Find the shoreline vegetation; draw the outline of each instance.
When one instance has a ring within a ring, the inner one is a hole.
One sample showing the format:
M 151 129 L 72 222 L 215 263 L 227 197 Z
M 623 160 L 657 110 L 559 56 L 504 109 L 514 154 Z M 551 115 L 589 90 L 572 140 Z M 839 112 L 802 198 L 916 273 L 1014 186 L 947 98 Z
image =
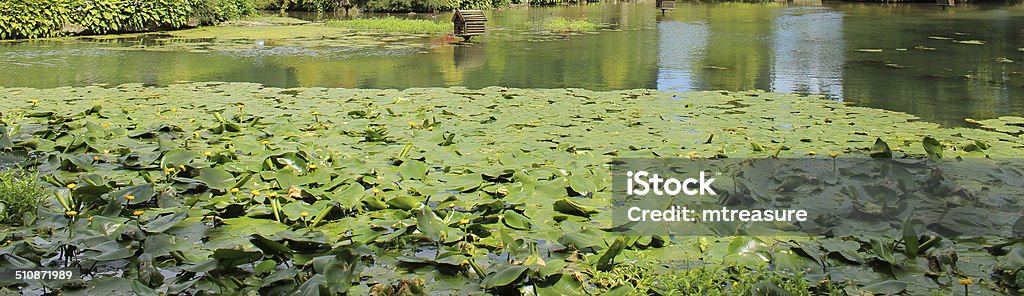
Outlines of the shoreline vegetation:
M 438 22 L 430 20 L 403 19 L 391 16 L 382 18 L 364 18 L 344 20 L 331 20 L 326 22 L 327 26 L 334 27 L 358 30 L 364 30 L 401 33 L 447 33 L 452 32 L 453 28 L 452 24 L 448 22 Z
M 338 10 L 340 1 L 314 0 L 210 0 L 190 1 L 168 0 L 142 0 L 138 2 L 119 0 L 12 0 L 0 2 L 0 40 L 46 38 L 55 37 L 177 30 L 212 25 L 227 21 L 235 21 L 256 15 L 259 10 L 324 12 Z M 468 0 L 458 1 L 412 0 L 381 1 L 375 0 L 357 0 L 352 2 L 360 10 L 370 12 L 427 12 L 450 11 L 456 9 L 486 9 L 507 7 L 521 3 L 511 0 Z M 422 31 L 414 28 L 422 24 L 411 25 L 387 18 L 383 25 L 398 25 L 404 30 Z M 532 5 L 555 5 L 566 1 L 554 0 L 530 3 Z M 357 18 L 351 25 L 363 27 Z M 369 27 L 380 29 L 376 24 Z M 435 27 L 426 31 L 437 31 Z
M 669 93 L 650 90 L 592 91 L 579 89 L 451 88 L 411 88 L 405 90 L 265 87 L 254 83 L 197 82 L 156 87 L 134 84 L 46 89 L 0 88 L 2 139 L 2 160 L 40 174 L 48 192 L 29 225 L 1 225 L 0 252 L 5 260 L 28 266 L 46 265 L 83 267 L 88 280 L 45 288 L 62 290 L 62 295 L 100 295 L 128 291 L 141 295 L 174 294 L 258 293 L 263 295 L 315 291 L 327 294 L 384 295 L 458 290 L 458 294 L 679 294 L 712 293 L 751 295 L 778 294 L 954 294 L 977 281 L 972 291 L 999 293 L 1020 290 L 1024 251 L 1012 238 L 927 239 L 927 249 L 903 247 L 918 235 L 821 238 L 755 237 L 624 237 L 611 233 L 609 162 L 615 158 L 670 157 L 800 158 L 853 157 L 923 157 L 941 151 L 944 158 L 1024 157 L 1023 118 L 1015 117 L 972 121 L 977 128 L 946 128 L 903 113 L 853 106 L 820 98 L 759 91 Z M 0 282 L 0 292 L 45 289 L 41 285 Z

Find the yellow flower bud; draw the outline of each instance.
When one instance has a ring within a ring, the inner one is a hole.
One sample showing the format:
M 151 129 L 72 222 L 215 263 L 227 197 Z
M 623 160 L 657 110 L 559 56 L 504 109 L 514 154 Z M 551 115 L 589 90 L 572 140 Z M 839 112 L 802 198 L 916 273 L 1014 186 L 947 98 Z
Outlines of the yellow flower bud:
M 102 123 L 101 126 L 103 128 L 108 128 L 110 127 L 109 123 Z
M 960 279 L 959 282 L 962 285 L 969 285 L 973 284 L 973 280 L 969 278 L 963 278 L 965 279 Z
M 309 215 L 309 213 L 304 211 L 300 213 L 300 216 L 303 217 L 308 217 Z
M 459 224 L 462 225 L 468 224 L 471 221 L 468 219 L 461 219 L 460 221 L 459 219 Z
M 270 142 L 266 140 L 260 142 L 262 143 L 260 144 L 265 145 L 269 145 Z
M 232 193 L 238 193 L 240 191 L 239 188 L 231 188 L 230 191 Z
M 257 190 L 252 190 L 250 193 L 255 196 L 258 196 L 262 194 Z
M 374 194 L 378 194 L 382 191 L 378 190 L 380 189 L 374 188 L 370 191 Z
M 839 156 L 839 154 L 837 153 L 832 153 L 831 152 L 830 157 L 835 158 Z
M 141 210 L 137 210 L 132 213 L 133 216 L 140 216 L 144 214 L 145 212 Z
M 275 192 L 269 192 L 267 195 L 268 197 L 273 198 L 277 197 L 279 195 Z
M 813 156 L 817 154 L 816 153 L 815 151 L 809 151 L 808 154 L 809 155 Z
M 93 160 L 96 161 L 100 161 L 100 157 L 98 156 L 93 156 Z
M 67 188 L 73 190 L 78 186 L 74 183 L 70 183 L 66 185 Z
M 206 152 L 203 152 L 203 155 L 207 157 L 211 156 L 212 154 L 212 153 L 208 151 L 204 151 Z
M 317 165 L 315 164 L 308 164 L 307 167 L 307 169 L 311 170 L 315 170 L 317 169 Z
M 72 211 L 74 210 L 65 212 L 65 215 L 69 217 L 74 217 L 79 213 L 76 211 Z
M 129 201 L 131 201 L 135 199 L 135 196 L 131 195 L 125 195 L 124 198 Z

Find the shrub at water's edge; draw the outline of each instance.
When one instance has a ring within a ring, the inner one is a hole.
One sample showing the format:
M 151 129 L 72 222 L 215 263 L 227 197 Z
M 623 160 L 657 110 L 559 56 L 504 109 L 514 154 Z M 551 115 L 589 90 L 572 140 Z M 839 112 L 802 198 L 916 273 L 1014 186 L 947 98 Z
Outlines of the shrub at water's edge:
M 38 178 L 38 174 L 32 174 L 20 172 L 13 170 L 0 171 L 0 224 L 13 225 L 29 225 L 34 218 L 37 204 L 46 195 L 47 191 L 42 185 Z
M 376 18 L 358 19 L 329 21 L 327 26 L 361 30 L 371 30 L 389 32 L 418 33 L 425 33 L 448 32 L 452 30 L 452 24 L 445 22 L 437 22 L 429 20 L 401 19 L 393 17 L 388 17 L 384 18 Z
M 189 1 L 167 0 L 142 0 L 138 1 L 104 0 L 93 1 L 81 0 L 12 0 L 0 2 L 0 39 L 41 38 L 83 34 L 103 34 L 119 32 L 133 32 L 163 29 L 173 29 L 234 19 L 255 13 L 255 5 L 253 0 L 211 0 Z

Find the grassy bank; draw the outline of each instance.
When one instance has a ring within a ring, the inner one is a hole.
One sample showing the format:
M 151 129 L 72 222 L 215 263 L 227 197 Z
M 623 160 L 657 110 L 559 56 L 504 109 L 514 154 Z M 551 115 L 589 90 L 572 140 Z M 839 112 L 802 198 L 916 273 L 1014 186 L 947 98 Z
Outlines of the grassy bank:
M 403 19 L 392 17 L 384 18 L 371 18 L 344 20 L 334 20 L 326 22 L 328 26 L 342 28 L 360 30 L 370 30 L 384 32 L 415 33 L 438 33 L 451 32 L 453 29 L 451 22 L 437 22 L 429 20 Z
M 251 0 L 209 0 L 189 1 L 167 0 L 142 0 L 138 1 L 116 0 L 12 0 L 0 2 L 0 39 L 39 38 L 86 34 L 103 34 L 121 32 L 132 32 L 171 29 L 215 23 L 221 21 L 238 18 L 255 13 L 255 3 Z
M 948 158 L 1024 157 L 1016 118 L 977 121 L 978 129 L 939 127 L 906 114 L 851 106 L 832 101 L 759 91 L 668 93 L 646 90 L 597 92 L 577 89 L 433 88 L 386 90 L 307 88 L 281 89 L 246 83 L 207 82 L 155 87 L 138 85 L 47 89 L 0 89 L 2 123 L 10 132 L 11 146 L 0 153 L 27 157 L 26 166 L 37 168 L 55 194 L 41 203 L 36 225 L 2 233 L 0 252 L 9 263 L 74 265 L 92 273 L 89 282 L 64 286 L 62 295 L 222 293 L 273 295 L 317 291 L 321 294 L 388 295 L 410 292 L 564 295 L 627 293 L 763 295 L 778 289 L 801 295 L 839 291 L 854 295 L 876 293 L 917 295 L 962 288 L 956 281 L 965 277 L 979 281 L 972 291 L 1018 289 L 1015 275 L 1024 274 L 1023 247 L 997 238 L 964 241 L 944 240 L 917 254 L 902 247 L 905 238 L 853 237 L 811 239 L 778 237 L 626 237 L 612 233 L 610 163 L 614 158 L 715 157 L 865 157 L 880 147 L 895 157 L 926 155 L 940 148 Z M 0 289 L 42 291 L 41 285 L 0 281 Z M 921 147 L 925 136 L 937 143 Z M 1001 244 L 998 252 L 982 249 Z

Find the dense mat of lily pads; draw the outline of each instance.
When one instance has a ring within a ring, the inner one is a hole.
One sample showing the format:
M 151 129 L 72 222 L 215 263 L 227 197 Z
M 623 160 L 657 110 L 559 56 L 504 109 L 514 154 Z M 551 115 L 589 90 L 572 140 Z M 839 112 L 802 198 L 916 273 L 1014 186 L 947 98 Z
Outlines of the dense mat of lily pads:
M 1024 117 L 971 121 L 977 128 L 943 128 L 905 114 L 851 106 L 823 99 L 754 91 L 673 93 L 640 90 L 597 92 L 577 89 L 435 88 L 399 90 L 366 90 L 313 88 L 277 89 L 249 83 L 191 83 L 159 87 L 132 85 L 45 89 L 0 88 L 2 165 L 38 171 L 54 193 L 41 204 L 34 218 L 0 227 L 0 267 L 69 266 L 83 269 L 87 281 L 40 283 L 0 282 L 0 289 L 63 290 L 64 295 L 100 295 L 118 291 L 177 294 L 230 293 L 272 295 L 447 293 L 627 294 L 762 293 L 766 290 L 788 290 L 792 293 L 963 293 L 961 284 L 970 283 L 972 292 L 1003 293 L 1024 288 L 1024 249 L 1015 239 L 989 237 L 952 240 L 921 236 L 928 245 L 908 252 L 904 240 L 868 237 L 821 238 L 751 237 L 624 237 L 611 234 L 609 161 L 619 157 L 867 157 L 884 142 L 894 157 L 926 155 L 921 139 L 933 137 L 946 157 L 1019 157 L 1024 155 Z

